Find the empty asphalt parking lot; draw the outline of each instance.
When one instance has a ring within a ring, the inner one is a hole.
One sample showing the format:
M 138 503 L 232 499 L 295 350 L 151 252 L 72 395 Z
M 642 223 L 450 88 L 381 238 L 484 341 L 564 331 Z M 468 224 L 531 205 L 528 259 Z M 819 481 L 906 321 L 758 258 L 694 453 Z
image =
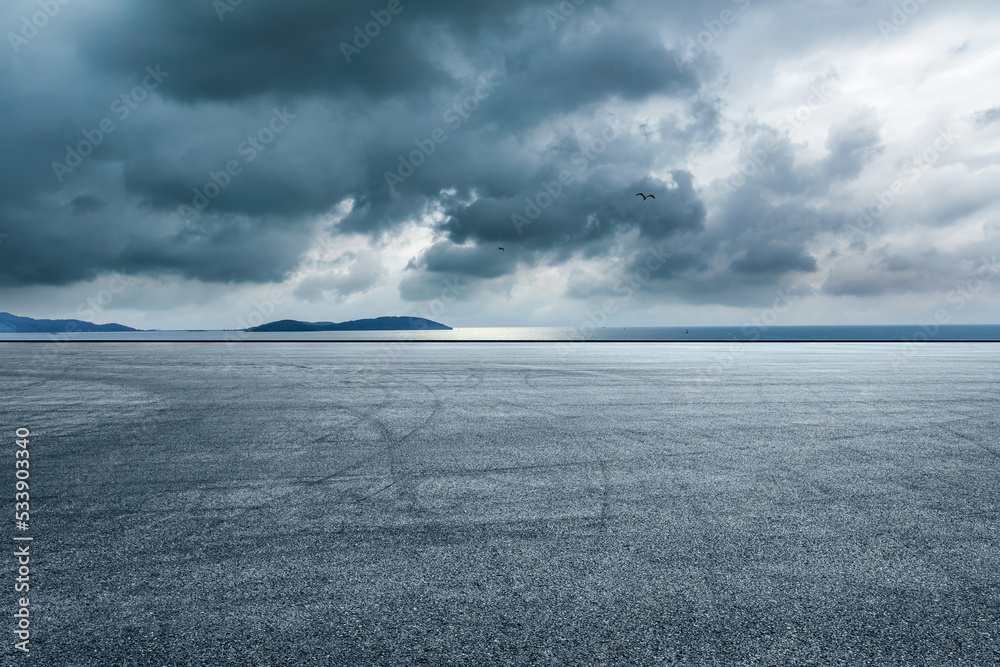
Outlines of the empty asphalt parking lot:
M 924 664 L 987 665 L 1000 662 L 1000 518 L 1000 362 L 991 344 L 925 345 L 915 353 L 895 344 L 751 344 L 736 353 L 714 344 L 595 344 L 559 350 L 552 344 L 267 344 L 246 346 L 155 344 L 3 344 L 0 365 L 8 479 L 13 480 L 15 427 L 31 428 L 32 635 L 30 659 L 15 655 L 10 620 L 4 652 L 11 664 L 56 665 L 739 664 Z M 8 556 L 6 569 L 12 585 L 16 564 Z M 8 609 L 16 596 L 5 583 Z

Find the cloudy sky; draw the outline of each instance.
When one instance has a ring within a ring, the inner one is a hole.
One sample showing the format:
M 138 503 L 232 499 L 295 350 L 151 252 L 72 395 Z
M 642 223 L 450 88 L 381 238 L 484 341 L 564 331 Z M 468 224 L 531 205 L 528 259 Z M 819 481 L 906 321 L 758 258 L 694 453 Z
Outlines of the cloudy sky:
M 422 315 L 455 326 L 580 325 L 597 317 L 615 325 L 745 324 L 778 302 L 781 324 L 922 322 L 938 316 L 953 322 L 997 322 L 1000 275 L 1000 3 L 974 0 L 375 0 L 15 0 L 0 4 L 0 310 L 35 317 L 70 317 L 149 328 L 234 328 L 263 319 L 345 320 L 386 315 Z

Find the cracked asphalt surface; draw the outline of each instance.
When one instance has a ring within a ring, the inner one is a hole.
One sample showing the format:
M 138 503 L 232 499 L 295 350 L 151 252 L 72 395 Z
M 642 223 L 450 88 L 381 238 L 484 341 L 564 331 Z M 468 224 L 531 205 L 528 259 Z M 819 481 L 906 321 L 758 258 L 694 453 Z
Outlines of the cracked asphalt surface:
M 986 665 L 1000 664 L 1000 357 L 994 344 L 926 345 L 915 354 L 901 344 L 768 344 L 731 352 L 727 344 L 600 344 L 559 351 L 553 344 L 333 344 L 327 345 L 3 344 L 0 352 L 0 394 L 8 473 L 13 470 L 13 429 L 27 425 L 31 438 L 31 657 L 15 655 L 10 620 L 2 654 L 10 665 L 397 665 L 401 664 Z M 8 555 L 3 569 L 13 581 L 15 560 Z M 8 610 L 16 595 L 3 583 Z

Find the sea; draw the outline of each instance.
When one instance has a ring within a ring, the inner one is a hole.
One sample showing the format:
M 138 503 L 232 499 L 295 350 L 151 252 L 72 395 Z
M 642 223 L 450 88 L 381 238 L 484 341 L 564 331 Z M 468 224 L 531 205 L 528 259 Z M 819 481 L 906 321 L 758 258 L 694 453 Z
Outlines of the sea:
M 291 332 L 262 333 L 231 330 L 151 330 L 131 332 L 70 333 L 0 333 L 0 341 L 162 342 L 276 342 L 348 342 L 352 341 L 475 342 L 731 342 L 917 342 L 1000 341 L 1000 324 L 901 324 L 903 325 L 739 326 L 603 327 L 591 326 L 565 327 L 468 327 L 440 330 Z

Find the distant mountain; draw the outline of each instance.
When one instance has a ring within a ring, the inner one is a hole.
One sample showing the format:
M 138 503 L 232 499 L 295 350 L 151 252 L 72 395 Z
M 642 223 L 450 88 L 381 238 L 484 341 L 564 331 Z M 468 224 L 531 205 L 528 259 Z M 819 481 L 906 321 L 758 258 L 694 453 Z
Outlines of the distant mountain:
M 361 331 L 384 330 L 451 330 L 451 327 L 424 318 L 414 317 L 380 317 L 339 323 L 327 322 L 307 322 L 292 320 L 281 320 L 246 329 L 250 332 L 297 332 L 320 331 Z
M 36 319 L 25 317 L 16 316 L 6 312 L 0 312 L 0 333 L 51 333 L 74 332 L 115 332 L 140 331 L 129 327 L 115 323 L 107 324 L 99 324 L 73 319 L 61 320 Z
M 268 323 L 244 330 L 252 332 L 297 332 L 320 331 L 363 331 L 386 330 L 451 330 L 451 327 L 424 318 L 414 317 L 381 317 L 337 323 L 329 322 L 307 322 L 292 320 L 284 320 Z M 75 332 L 133 332 L 141 330 L 115 323 L 99 324 L 73 319 L 61 320 L 36 319 L 0 312 L 0 333 L 52 333 Z

